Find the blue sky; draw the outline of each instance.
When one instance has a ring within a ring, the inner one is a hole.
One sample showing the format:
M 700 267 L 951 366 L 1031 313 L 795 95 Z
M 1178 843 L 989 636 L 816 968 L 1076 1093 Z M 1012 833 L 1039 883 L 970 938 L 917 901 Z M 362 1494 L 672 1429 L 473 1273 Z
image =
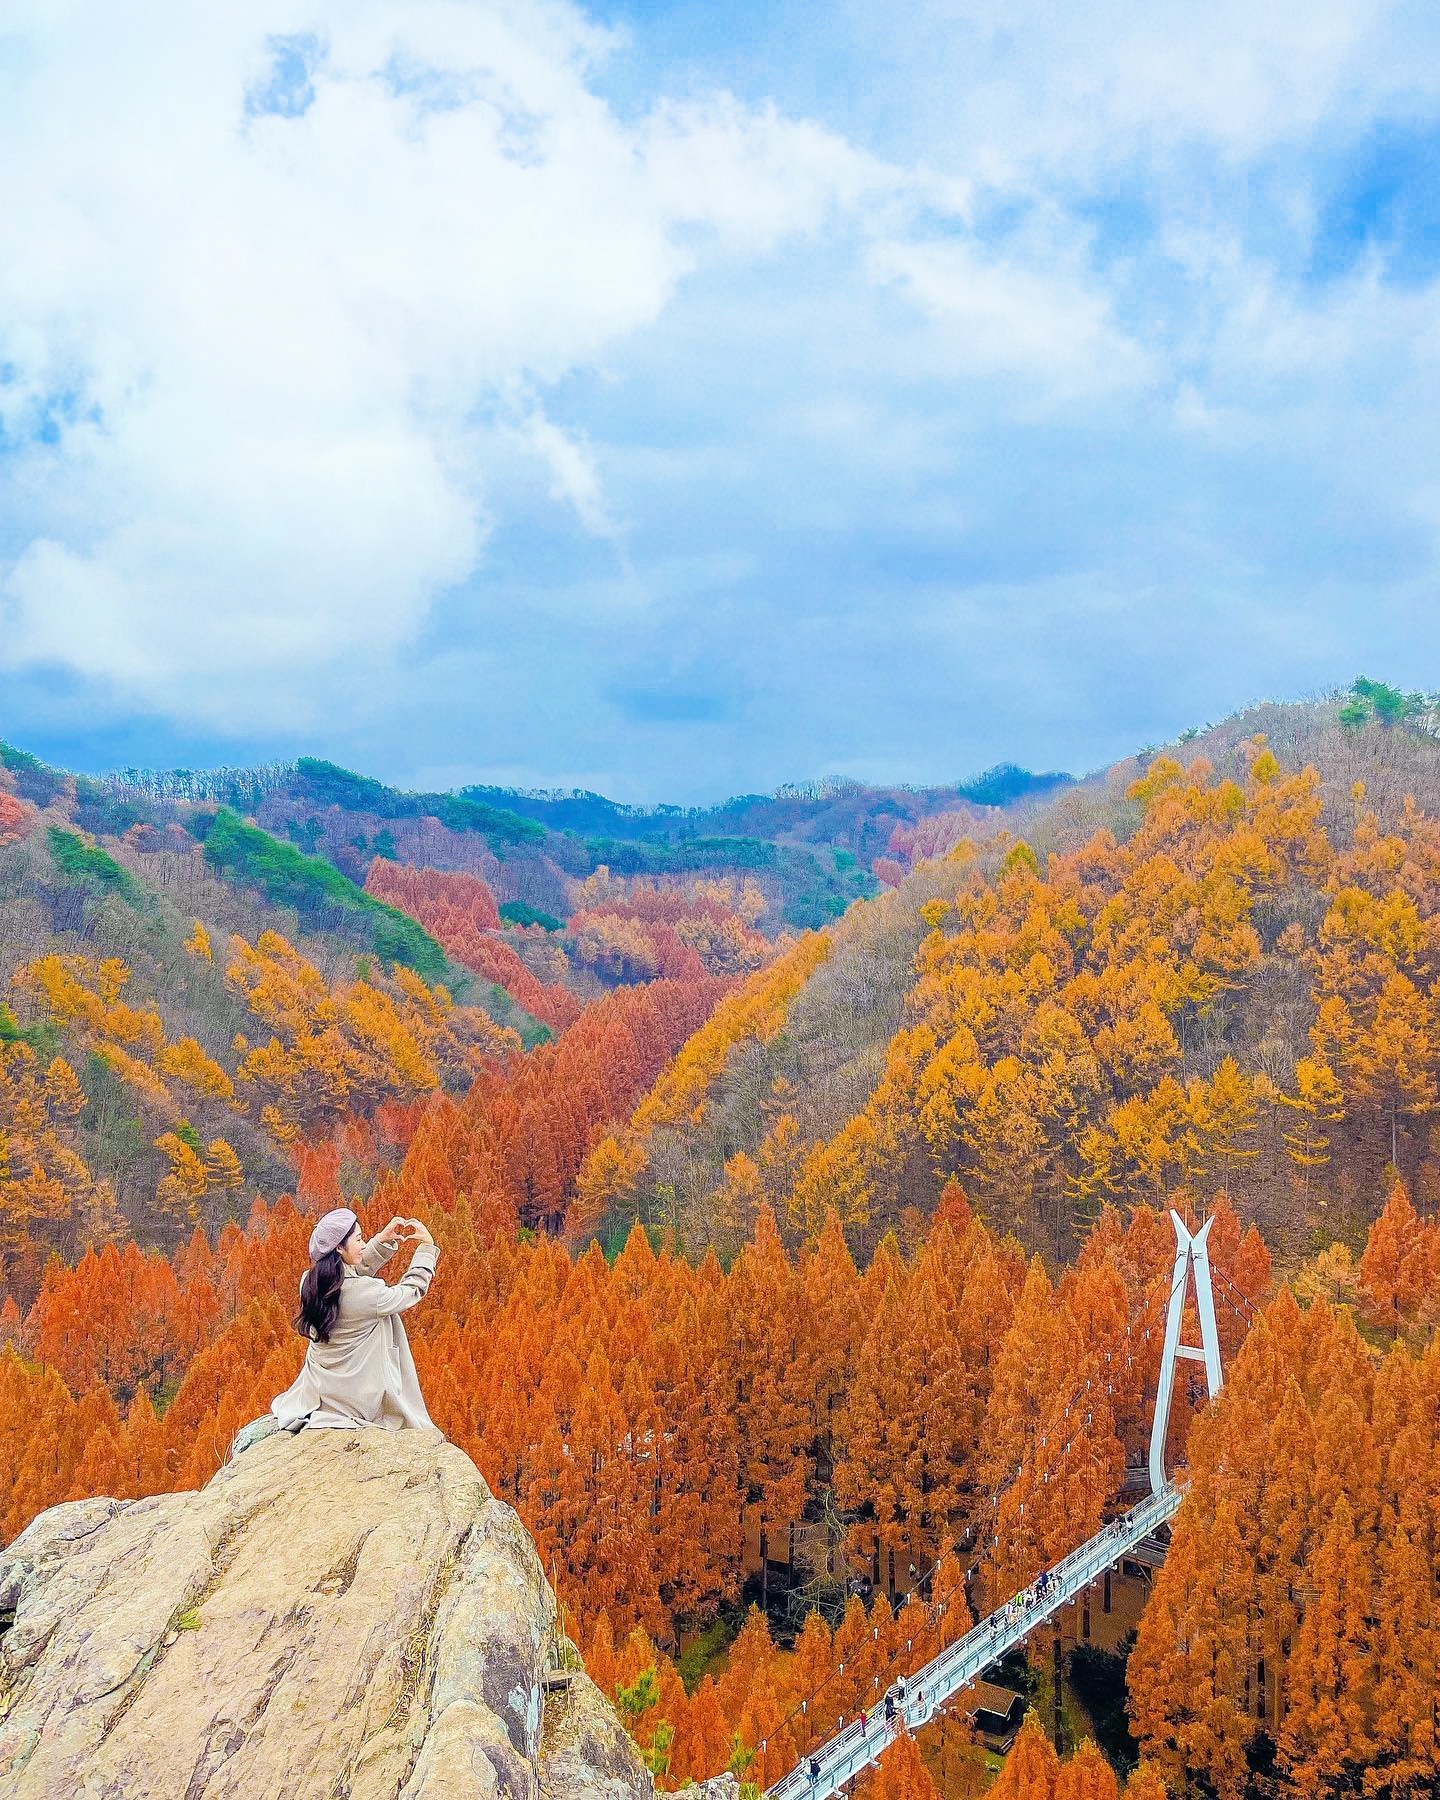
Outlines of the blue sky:
M 704 800 L 826 774 L 944 782 L 1005 758 L 1081 771 L 1264 696 L 1317 693 L 1363 673 L 1440 687 L 1435 538 L 1440 527 L 1440 22 L 1431 6 L 1371 0 L 1056 5 L 919 0 L 912 6 L 695 5 L 243 0 L 219 13 L 162 0 L 123 20 L 94 0 L 23 0 L 0 40 L 0 172 L 24 170 L 0 216 L 0 733 L 74 767 L 213 763 L 317 752 L 406 784 L 590 785 L 629 800 Z

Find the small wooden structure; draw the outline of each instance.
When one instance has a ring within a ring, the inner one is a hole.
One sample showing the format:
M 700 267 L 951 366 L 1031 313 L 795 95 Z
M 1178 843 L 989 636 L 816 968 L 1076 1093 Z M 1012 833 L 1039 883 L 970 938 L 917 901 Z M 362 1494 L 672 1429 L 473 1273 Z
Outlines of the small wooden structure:
M 1026 1702 L 1023 1694 L 981 1679 L 973 1683 L 966 1691 L 963 1704 L 979 1742 L 992 1751 L 1002 1754 L 1009 1750 L 1018 1732 L 1024 1716 Z

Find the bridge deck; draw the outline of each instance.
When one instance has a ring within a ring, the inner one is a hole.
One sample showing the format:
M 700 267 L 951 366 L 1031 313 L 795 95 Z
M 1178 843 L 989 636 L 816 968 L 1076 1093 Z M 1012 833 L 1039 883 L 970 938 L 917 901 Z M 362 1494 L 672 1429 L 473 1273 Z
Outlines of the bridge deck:
M 906 1695 L 892 1726 L 878 1709 L 862 1733 L 858 1719 L 812 1753 L 819 1763 L 819 1774 L 811 1778 L 808 1757 L 767 1790 L 767 1800 L 828 1800 L 868 1764 L 875 1762 L 895 1737 L 901 1717 L 912 1732 L 925 1725 L 943 1703 L 975 1680 L 1036 1627 L 1175 1515 L 1182 1496 L 1172 1483 L 1116 1519 L 1049 1571 L 1043 1595 L 1032 1585 L 1019 1605 L 1012 1601 L 989 1616 L 906 1680 Z

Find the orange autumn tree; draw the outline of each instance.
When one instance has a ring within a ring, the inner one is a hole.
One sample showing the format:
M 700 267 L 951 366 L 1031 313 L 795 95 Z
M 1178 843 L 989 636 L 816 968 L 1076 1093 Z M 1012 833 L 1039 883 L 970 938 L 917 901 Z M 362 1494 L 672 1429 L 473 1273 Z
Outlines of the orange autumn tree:
M 875 1089 L 863 1112 L 862 1169 L 882 1206 L 912 1150 L 926 1153 L 942 1179 L 950 1175 L 1001 1226 L 1030 1217 L 1037 1195 L 1058 1221 L 1074 1209 L 1221 1178 L 1258 1154 L 1257 1121 L 1244 1071 L 1225 1062 L 1208 1082 L 1182 1083 L 1179 1022 L 1246 978 L 1263 952 L 1251 915 L 1260 897 L 1313 870 L 1325 852 L 1314 776 L 1211 783 L 1202 764 L 1187 772 L 1161 757 L 1131 791 L 1145 815 L 1140 832 L 1123 848 L 1105 837 L 1042 868 L 1029 846 L 1014 843 L 989 874 L 974 856 L 957 857 L 955 901 L 937 912 L 917 955 L 907 1047 Z
M 1019 1734 L 1007 1756 L 999 1778 L 989 1791 L 992 1800 L 1053 1800 L 1060 1766 L 1056 1753 L 1039 1722 L 1037 1714 L 1032 1710 L 1027 1712 Z
M 1418 1197 L 1440 1191 L 1430 1137 L 1440 1118 L 1440 1033 L 1434 1029 L 1440 950 L 1440 827 L 1409 805 L 1382 824 L 1368 813 L 1330 838 L 1318 770 L 1286 772 L 1258 738 L 1228 752 L 1226 770 L 1157 756 L 1128 791 L 1140 824 L 1121 841 L 1106 831 L 1045 857 L 1001 832 L 926 868 L 828 934 L 827 970 L 805 969 L 776 1009 L 759 1004 L 795 965 L 792 951 L 745 985 L 754 1025 L 737 1009 L 685 1055 L 637 1109 L 630 1130 L 645 1163 L 629 1199 L 640 1210 L 670 1181 L 675 1132 L 693 1154 L 681 1166 L 690 1242 L 728 1250 L 764 1188 L 789 1238 L 814 1237 L 833 1206 L 864 1253 L 954 1181 L 995 1230 L 1067 1260 L 1104 1205 L 1196 1208 L 1222 1187 L 1291 1254 L 1336 1205 L 1361 1216 L 1393 1159 Z M 784 1109 L 797 1150 L 777 1192 L 765 1178 L 764 1151 L 775 1117 L 747 1087 L 779 1018 L 800 1012 L 798 1046 L 807 1046 L 834 995 L 865 992 L 867 959 L 902 929 L 915 932 L 914 973 L 888 1042 L 858 1016 L 845 1057 L 882 1070 L 849 1116 L 822 1082 Z M 1259 1021 L 1280 988 L 1292 997 L 1260 1054 Z
M 366 1117 L 384 1103 L 409 1100 L 477 1075 L 488 1065 L 519 1052 L 519 1038 L 476 1007 L 456 1006 L 443 986 L 432 989 L 404 967 L 332 989 L 318 970 L 277 932 L 264 931 L 253 946 L 237 935 L 232 941 L 225 982 L 272 1035 L 261 1045 L 238 1044 L 237 1082 L 279 1142 L 324 1132 L 354 1112 Z
M 892 1362 L 921 1385 L 926 1405 L 909 1412 L 897 1387 L 895 1430 L 873 1454 L 919 1536 L 922 1568 L 991 1491 L 960 1430 L 927 1467 L 927 1424 L 950 1405 L 1008 1452 L 1035 1509 L 1030 1554 L 1050 1559 L 1086 1530 L 1117 1433 L 1132 1441 L 1144 1409 L 1128 1389 L 1091 1421 L 1058 1403 L 1076 1379 L 1091 1380 L 1167 1250 L 1161 1221 L 1140 1210 L 1127 1225 L 1104 1212 L 1076 1267 L 1056 1282 L 1000 1244 L 952 1196 L 943 1222 L 907 1256 L 890 1242 L 862 1272 L 832 1222 L 814 1249 L 792 1257 L 768 1217 L 728 1273 L 712 1256 L 695 1265 L 636 1229 L 616 1261 L 493 1228 L 464 1189 L 450 1188 L 432 1215 L 448 1273 L 411 1317 L 410 1338 L 434 1418 L 535 1531 L 579 1643 L 611 1644 L 616 1686 L 632 1687 L 652 1668 L 655 1698 L 635 1708 L 636 1735 L 671 1787 L 740 1761 L 749 1780 L 762 1759 L 774 1774 L 966 1628 L 963 1557 L 952 1552 L 903 1607 L 853 1600 L 834 1628 L 814 1615 L 788 1650 L 754 1614 L 721 1677 L 687 1695 L 671 1662 L 682 1634 L 737 1598 L 747 1565 L 740 1520 L 750 1494 L 777 1536 L 809 1495 L 823 1493 L 831 1457 L 849 1458 L 861 1506 L 878 1505 L 857 1478 L 881 1422 L 852 1405 L 857 1372 Z M 1319 1302 L 1303 1313 L 1283 1290 L 1235 1354 L 1220 1401 L 1191 1427 L 1188 1495 L 1131 1664 L 1136 1727 L 1152 1765 L 1135 1791 L 1151 1798 L 1159 1771 L 1201 1770 L 1217 1789 L 1244 1778 L 1259 1705 L 1274 1719 L 1278 1757 L 1322 1784 L 1354 1773 L 1336 1748 L 1348 1736 L 1375 1765 L 1388 1760 L 1420 1795 L 1435 1771 L 1422 1694 L 1436 1666 L 1429 1604 L 1440 1355 L 1397 1346 L 1383 1364 L 1338 1311 Z M 0 1368 L 0 1473 L 11 1496 L 6 1529 L 96 1480 L 121 1496 L 204 1482 L 224 1458 L 234 1432 L 291 1381 L 303 1351 L 291 1321 L 310 1220 L 286 1199 L 209 1242 L 196 1233 L 172 1261 L 121 1249 L 52 1270 Z M 1259 1262 L 1234 1219 L 1216 1219 L 1217 1263 L 1259 1281 Z M 1047 1439 L 1053 1422 L 1076 1433 L 1053 1466 L 1016 1422 L 1032 1403 Z M 913 1349 L 934 1330 L 953 1339 L 930 1390 Z M 1087 1795 L 1104 1773 L 1084 1751 L 1053 1776 Z M 1032 1527 L 1027 1509 L 986 1562 L 1014 1558 Z M 1336 1573 L 1370 1556 L 1363 1592 L 1347 1594 Z M 966 1775 L 962 1737 L 945 1767 Z M 986 1355 L 991 1316 L 1007 1321 Z
M 1440 1464 L 1435 1455 L 1440 1346 L 1433 1341 L 1417 1359 L 1400 1344 L 1380 1366 L 1346 1312 L 1318 1299 L 1304 1314 L 1284 1292 L 1267 1310 L 1231 1366 L 1221 1397 L 1190 1433 L 1187 1494 L 1130 1662 L 1131 1705 L 1141 1745 L 1172 1782 L 1201 1775 L 1222 1798 L 1244 1793 L 1257 1734 L 1274 1747 L 1278 1775 L 1310 1794 L 1350 1793 L 1363 1772 L 1393 1762 L 1405 1772 L 1391 1792 L 1419 1796 L 1440 1779 L 1440 1750 L 1431 1709 L 1417 1703 L 1416 1670 L 1422 1684 L 1437 1665 L 1432 1563 L 1425 1567 L 1421 1518 L 1440 1519 Z
M 569 1027 L 582 1012 L 582 1001 L 561 984 L 542 982 L 507 940 L 492 890 L 481 877 L 464 872 L 402 866 L 381 857 L 372 862 L 365 881 L 366 891 L 416 918 L 453 960 L 503 987 L 532 1016 L 559 1032 Z
M 876 1771 L 865 1780 L 861 1789 L 867 1800 L 941 1800 L 940 1790 L 926 1767 L 915 1739 L 903 1729 L 881 1757 Z
M 635 981 L 661 975 L 678 979 L 694 979 L 707 974 L 740 974 L 762 968 L 776 952 L 773 944 L 734 913 L 714 892 L 686 893 L 637 887 L 620 898 L 575 911 L 569 922 L 576 960 L 608 981 Z M 720 884 L 696 884 L 714 889 Z
M 0 788 L 0 847 L 17 841 L 27 834 L 35 820 L 35 808 Z
M 934 1554 L 943 1535 L 971 1530 L 987 1514 L 975 1457 L 992 1388 L 991 1344 L 1010 1316 L 1013 1275 L 992 1252 L 984 1233 L 970 1224 L 959 1237 L 942 1219 L 911 1269 L 892 1258 L 871 1265 L 884 1270 L 884 1287 L 869 1314 L 853 1377 L 842 1390 L 843 1402 L 835 1422 L 835 1491 L 841 1504 L 861 1514 L 849 1532 L 853 1550 L 868 1557 L 874 1548 L 887 1555 Z
M 1359 1285 L 1371 1317 L 1398 1336 L 1403 1326 L 1416 1322 L 1440 1294 L 1440 1225 L 1422 1223 L 1404 1187 L 1396 1183 L 1371 1229 L 1359 1266 Z
M 742 1516 L 748 1498 L 781 1556 L 789 1525 L 843 1463 L 863 1511 L 865 1457 L 894 1458 L 907 1483 L 901 1554 L 923 1567 L 983 1515 L 981 1473 L 966 1462 L 964 1427 L 958 1424 L 946 1460 L 926 1460 L 927 1430 L 950 1405 L 957 1421 L 978 1419 L 992 1378 L 986 1348 L 990 1321 L 1011 1311 L 1019 1265 L 957 1206 L 909 1266 L 892 1246 L 859 1273 L 833 1221 L 816 1249 L 794 1263 L 767 1215 L 728 1275 L 712 1257 L 695 1266 L 635 1231 L 613 1266 L 593 1247 L 577 1260 L 551 1241 L 520 1242 L 462 1189 L 426 1197 L 448 1269 L 411 1325 L 411 1341 L 434 1418 L 480 1465 L 495 1491 L 524 1511 L 584 1618 L 604 1611 L 621 1631 L 640 1623 L 656 1641 L 672 1642 L 681 1622 L 707 1619 L 736 1592 L 744 1567 Z M 172 1263 L 134 1251 L 48 1271 L 42 1295 L 15 1335 L 24 1349 L 59 1364 L 75 1392 L 102 1382 L 122 1405 L 183 1380 L 161 1423 L 170 1467 L 202 1480 L 220 1461 L 230 1433 L 292 1380 L 302 1351 L 290 1324 L 296 1271 L 304 1267 L 308 1217 L 285 1200 L 253 1206 L 247 1231 L 228 1225 L 214 1250 L 197 1232 Z M 960 1355 L 936 1390 L 925 1389 L 877 1450 L 852 1400 L 861 1368 L 911 1367 L 932 1327 L 954 1341 Z M 963 1586 L 943 1559 L 932 1581 L 945 1642 L 964 1628 Z M 934 1627 L 905 1609 L 901 1642 L 932 1642 Z M 948 1313 L 926 1311 L 925 1292 L 960 1294 Z M 890 1289 L 914 1295 L 913 1317 L 883 1302 Z M 417 1134 L 413 1148 L 430 1157 L 436 1142 Z
M 591 1005 L 558 1042 L 542 1045 L 522 1059 L 492 1065 L 477 1077 L 459 1104 L 435 1106 L 420 1120 L 400 1174 L 399 1186 L 409 1212 L 424 1204 L 448 1207 L 457 1191 L 493 1203 L 527 1227 L 560 1232 L 571 1217 L 570 1234 L 577 1240 L 602 1219 L 612 1186 L 611 1154 L 625 1167 L 625 1149 L 603 1150 L 606 1132 L 621 1120 L 678 1049 L 705 1021 L 725 990 L 721 981 L 710 979 L 698 982 L 658 981 L 608 995 Z M 588 1155 L 600 1159 L 596 1170 L 582 1174 Z M 571 1216 L 570 1209 L 581 1198 L 585 1210 Z
M 44 1069 L 29 1042 L 0 1038 L 0 1277 L 13 1294 L 32 1294 L 47 1256 L 52 1253 L 70 1260 L 78 1259 L 88 1247 L 108 1244 L 122 1235 L 123 1222 L 108 1182 L 96 1179 L 77 1149 L 74 1125 L 89 1103 L 70 1063 L 55 1056 Z
M 1086 1739 L 1062 1765 L 1057 1776 L 1054 1790 L 1055 1800 L 1119 1800 L 1119 1787 L 1113 1770 L 1092 1740 Z

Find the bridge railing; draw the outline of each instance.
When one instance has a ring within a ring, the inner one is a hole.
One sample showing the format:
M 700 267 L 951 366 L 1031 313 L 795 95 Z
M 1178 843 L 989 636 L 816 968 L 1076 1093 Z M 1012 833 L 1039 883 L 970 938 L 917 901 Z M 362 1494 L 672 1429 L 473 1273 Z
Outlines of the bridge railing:
M 1114 1520 L 1045 1573 L 1043 1592 L 1037 1583 L 980 1622 L 906 1680 L 906 1694 L 893 1723 L 879 1713 L 862 1727 L 857 1718 L 767 1790 L 768 1800 L 827 1800 L 869 1763 L 875 1762 L 896 1736 L 901 1719 L 911 1730 L 925 1724 L 948 1698 L 978 1678 L 983 1671 L 1174 1514 L 1182 1499 L 1180 1489 L 1172 1483 Z M 818 1775 L 809 1773 L 812 1760 L 818 1763 Z

